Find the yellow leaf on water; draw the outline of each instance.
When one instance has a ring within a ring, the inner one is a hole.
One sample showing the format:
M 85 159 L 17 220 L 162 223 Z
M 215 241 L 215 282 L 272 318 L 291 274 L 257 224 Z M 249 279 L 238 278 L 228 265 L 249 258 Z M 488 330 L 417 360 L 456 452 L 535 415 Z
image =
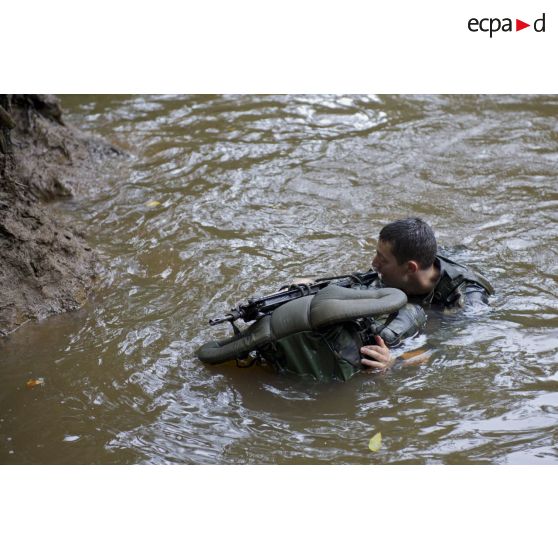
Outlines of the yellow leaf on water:
M 379 450 L 381 446 L 382 440 L 381 432 L 378 432 L 378 433 L 371 437 L 370 441 L 368 446 L 370 450 L 371 451 L 375 452 Z
M 149 207 L 156 207 L 161 204 L 161 202 L 154 200 L 148 202 L 145 204 Z
M 420 349 L 412 351 L 408 351 L 400 355 L 400 359 L 407 360 L 415 358 L 415 357 L 424 355 L 427 351 L 426 349 L 422 348 L 420 348 Z
M 26 388 L 31 389 L 38 386 L 44 385 L 44 379 L 42 378 L 39 378 L 35 379 L 29 379 L 26 383 Z

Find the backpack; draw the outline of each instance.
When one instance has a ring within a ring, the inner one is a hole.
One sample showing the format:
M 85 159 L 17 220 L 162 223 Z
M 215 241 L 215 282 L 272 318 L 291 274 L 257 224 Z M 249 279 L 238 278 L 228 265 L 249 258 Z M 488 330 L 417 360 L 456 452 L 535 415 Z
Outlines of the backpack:
M 393 347 L 404 339 L 417 333 L 426 321 L 426 315 L 420 306 L 407 303 L 407 296 L 398 289 L 372 289 L 360 290 L 330 285 L 317 293 L 287 302 L 234 336 L 220 341 L 210 341 L 199 349 L 197 355 L 203 362 L 215 364 L 229 360 L 245 358 L 251 354 L 270 363 L 277 372 L 312 378 L 319 381 L 347 380 L 362 369 L 360 351 L 363 345 L 375 344 L 374 335 L 380 335 L 389 347 Z

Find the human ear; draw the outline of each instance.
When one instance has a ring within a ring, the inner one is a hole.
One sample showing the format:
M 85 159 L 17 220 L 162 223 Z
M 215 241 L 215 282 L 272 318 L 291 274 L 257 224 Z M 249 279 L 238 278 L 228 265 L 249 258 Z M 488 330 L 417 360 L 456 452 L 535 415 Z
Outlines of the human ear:
M 412 273 L 416 273 L 419 269 L 419 267 L 416 261 L 412 260 L 409 260 L 407 264 L 407 267 L 408 271 Z

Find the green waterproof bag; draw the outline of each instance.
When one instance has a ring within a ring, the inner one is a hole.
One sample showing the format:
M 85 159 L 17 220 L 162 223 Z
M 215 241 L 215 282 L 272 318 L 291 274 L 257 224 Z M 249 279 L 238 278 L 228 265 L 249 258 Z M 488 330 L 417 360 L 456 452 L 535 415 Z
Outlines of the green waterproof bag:
M 346 381 L 362 369 L 360 347 L 376 343 L 373 336 L 380 335 L 388 346 L 392 347 L 418 332 L 427 320 L 424 311 L 419 306 L 408 303 L 404 293 L 396 289 L 359 290 L 330 285 L 313 295 L 300 297 L 285 303 L 268 315 L 264 315 L 244 330 L 229 338 L 206 342 L 197 352 L 199 358 L 204 362 L 216 364 L 233 359 L 242 359 L 251 354 L 262 358 L 273 366 L 280 373 L 309 378 L 322 382 L 334 380 Z
M 362 343 L 355 323 L 348 322 L 319 331 L 305 331 L 289 335 L 260 349 L 259 354 L 274 367 L 276 371 L 285 374 L 290 374 L 313 379 L 323 382 L 334 380 L 346 381 L 362 369 L 359 351 Z

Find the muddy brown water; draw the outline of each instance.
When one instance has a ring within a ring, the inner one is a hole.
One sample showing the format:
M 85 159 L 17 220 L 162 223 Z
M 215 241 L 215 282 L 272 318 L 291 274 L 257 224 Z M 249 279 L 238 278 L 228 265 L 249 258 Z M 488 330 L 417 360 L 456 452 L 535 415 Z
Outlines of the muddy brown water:
M 131 153 L 130 159 L 113 161 L 99 170 L 99 183 L 88 186 L 80 197 L 53 205 L 56 212 L 70 212 L 85 225 L 91 243 L 99 248 L 105 271 L 94 297 L 80 311 L 25 325 L 0 344 L 0 462 L 17 464 L 84 463 L 276 463 L 389 464 L 558 463 L 558 98 L 522 96 L 63 96 L 63 105 L 72 124 L 113 141 Z M 431 348 L 431 360 L 376 375 L 362 374 L 345 383 L 323 385 L 276 376 L 269 368 L 204 367 L 192 354 L 203 341 L 230 333 L 227 325 L 210 328 L 206 323 L 249 295 L 269 292 L 296 276 L 368 270 L 379 229 L 388 221 L 413 214 L 429 220 L 447 254 L 484 272 L 498 290 L 489 312 L 468 316 L 431 313 L 426 331 L 410 345 Z M 382 432 L 382 448 L 374 454 L 367 449 L 371 435 Z M 29 379 L 43 379 L 43 385 L 26 388 Z

